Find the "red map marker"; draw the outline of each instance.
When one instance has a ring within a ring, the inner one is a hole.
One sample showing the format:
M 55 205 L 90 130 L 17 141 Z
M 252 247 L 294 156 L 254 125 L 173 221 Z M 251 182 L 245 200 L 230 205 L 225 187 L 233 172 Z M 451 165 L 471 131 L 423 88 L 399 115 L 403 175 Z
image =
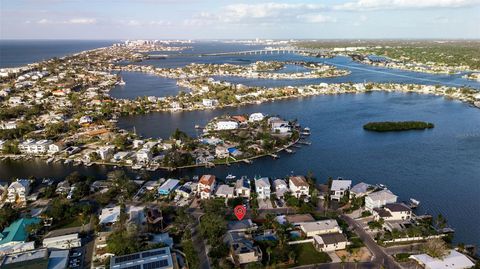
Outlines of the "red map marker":
M 245 205 L 237 205 L 234 209 L 234 213 L 238 220 L 242 220 L 244 217 L 246 213 L 246 209 Z

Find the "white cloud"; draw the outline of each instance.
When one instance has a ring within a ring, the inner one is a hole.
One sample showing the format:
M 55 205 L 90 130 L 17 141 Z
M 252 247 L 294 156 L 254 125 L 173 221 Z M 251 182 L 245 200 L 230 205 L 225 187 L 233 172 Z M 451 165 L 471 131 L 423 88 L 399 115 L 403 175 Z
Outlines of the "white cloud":
M 185 20 L 183 24 L 190 25 L 202 25 L 211 24 L 219 22 L 237 24 L 257 24 L 280 23 L 285 23 L 289 22 L 294 23 L 314 23 L 335 22 L 334 18 L 318 13 L 327 10 L 326 6 L 318 4 L 294 3 L 281 3 L 267 2 L 269 3 L 249 4 L 233 4 L 227 5 L 214 12 L 204 12 L 200 13 L 192 19 Z
M 410 9 L 433 8 L 456 8 L 472 6 L 480 4 L 480 0 L 358 0 L 354 1 L 348 2 L 331 7 L 335 10 L 345 10 L 349 11 L 368 10 L 381 10 L 404 9 Z
M 43 18 L 45 19 L 41 19 L 35 22 L 38 24 L 49 24 L 54 22 L 50 20 Z
M 92 18 L 74 18 L 67 21 L 65 22 L 68 24 L 94 24 L 98 21 L 96 19 Z

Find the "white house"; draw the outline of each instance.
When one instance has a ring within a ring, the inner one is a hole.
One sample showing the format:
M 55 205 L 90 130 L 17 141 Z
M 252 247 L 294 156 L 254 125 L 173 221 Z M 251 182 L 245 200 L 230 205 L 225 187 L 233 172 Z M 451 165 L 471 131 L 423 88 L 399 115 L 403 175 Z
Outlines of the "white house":
M 228 147 L 226 147 L 222 145 L 217 145 L 215 148 L 215 156 L 220 159 L 228 158 L 230 154 L 229 155 Z
M 249 180 L 245 178 L 240 178 L 242 179 L 238 179 L 235 184 L 235 193 L 238 197 L 242 197 L 249 198 L 250 196 L 251 191 L 250 180 Z
M 223 184 L 218 186 L 215 195 L 217 197 L 230 199 L 228 198 L 234 198 L 234 192 L 235 188 L 233 187 L 231 187 L 225 184 Z
M 51 249 L 69 249 L 74 248 L 81 247 L 81 238 L 80 238 L 78 233 L 73 233 L 75 234 L 69 234 L 61 236 L 52 237 L 46 238 L 43 241 L 43 247 Z
M 208 107 L 213 107 L 218 105 L 218 100 L 214 99 L 203 99 L 202 102 L 203 106 Z
M 219 131 L 220 130 L 233 130 L 238 128 L 239 126 L 238 122 L 233 120 L 220 120 L 216 122 L 215 130 Z
M 0 125 L 0 129 L 8 130 L 12 129 L 16 129 L 17 127 L 17 125 L 15 121 L 10 121 L 6 122 L 1 122 Z
M 114 146 L 105 146 L 98 149 L 97 149 L 96 153 L 99 155 L 100 159 L 105 160 L 109 160 L 112 158 L 114 151 Z
M 315 235 L 313 236 L 314 242 L 313 240 L 313 244 L 316 250 L 322 252 L 329 252 L 338 250 L 342 250 L 346 248 L 348 241 L 345 236 L 341 233 L 330 233 L 332 234 Z
M 50 145 L 54 142 L 50 140 L 41 140 L 37 141 L 30 139 L 29 139 L 17 145 L 19 149 L 22 153 L 31 154 L 42 154 L 47 152 L 49 148 Z
M 275 192 L 276 196 L 279 198 L 283 198 L 285 192 L 289 191 L 289 189 L 287 183 L 282 179 L 276 179 L 273 181 L 273 185 Z
M 306 180 L 305 177 L 301 176 L 291 176 L 289 179 L 289 184 L 292 195 L 298 198 L 303 197 L 309 197 L 309 185 Z
M 58 143 L 54 143 L 49 145 L 48 152 L 48 153 L 53 154 L 57 153 L 64 149 L 65 147 L 66 146 L 62 143 L 60 142 Z
M 266 117 L 261 113 L 252 113 L 249 117 L 249 122 L 256 122 L 261 121 Z
M 26 198 L 28 194 L 30 191 L 30 180 L 24 179 L 17 179 L 17 181 L 11 183 L 7 190 L 7 197 L 6 201 L 11 203 L 18 202 L 26 202 Z
M 326 220 L 309 222 L 302 222 L 297 224 L 301 227 L 300 228 L 307 237 L 313 237 L 314 235 L 318 235 L 336 233 L 341 233 L 341 230 L 336 220 L 334 219 L 330 219 Z
M 93 122 L 93 118 L 90 116 L 82 116 L 79 120 L 79 124 L 89 124 Z
M 333 180 L 332 183 L 330 190 L 330 199 L 333 200 L 339 201 L 346 193 L 350 188 L 351 184 L 351 180 Z
M 362 182 L 353 186 L 350 190 L 350 197 L 357 197 L 357 198 L 366 196 L 368 194 L 373 191 L 373 186 L 369 184 Z
M 59 182 L 56 188 L 56 193 L 59 194 L 65 195 L 70 191 L 70 187 L 71 187 L 68 181 L 66 180 Z
M 390 190 L 386 189 L 379 191 L 368 194 L 365 198 L 365 207 L 366 209 L 371 211 L 375 208 L 379 208 L 384 206 L 387 204 L 392 203 L 396 203 L 397 201 L 397 196 L 393 194 Z
M 271 187 L 269 179 L 266 177 L 262 177 L 264 178 L 255 179 L 255 188 L 259 199 L 269 199 L 271 194 Z
M 197 184 L 192 182 L 186 182 L 186 183 L 175 190 L 175 193 L 180 196 L 184 198 L 189 198 L 193 193 L 194 195 L 194 190 L 196 190 L 197 186 Z
M 142 163 L 149 163 L 153 157 L 151 151 L 148 149 L 142 148 L 144 149 L 141 149 L 136 152 L 136 156 L 137 162 Z
M 386 221 L 394 221 L 407 220 L 411 219 L 412 214 L 412 210 L 409 207 L 402 203 L 390 203 L 392 204 L 387 204 L 382 208 L 375 208 L 373 209 L 373 213 L 374 219 L 378 221 L 381 217 L 382 218 Z
M 212 195 L 213 189 L 214 191 L 215 179 L 216 179 L 214 175 L 203 175 L 200 179 L 198 184 L 197 187 L 197 191 L 200 195 L 201 200 L 202 199 L 209 199 Z
M 412 255 L 408 258 L 415 260 L 426 269 L 442 269 L 446 268 L 451 269 L 460 269 L 473 268 L 475 265 L 467 256 L 455 250 L 450 250 L 450 253 L 446 256 L 442 258 L 435 258 L 430 256 L 426 254 Z
M 168 179 L 167 181 L 160 186 L 158 190 L 158 194 L 163 195 L 168 195 L 172 192 L 177 188 L 179 184 L 179 180 L 175 179 Z

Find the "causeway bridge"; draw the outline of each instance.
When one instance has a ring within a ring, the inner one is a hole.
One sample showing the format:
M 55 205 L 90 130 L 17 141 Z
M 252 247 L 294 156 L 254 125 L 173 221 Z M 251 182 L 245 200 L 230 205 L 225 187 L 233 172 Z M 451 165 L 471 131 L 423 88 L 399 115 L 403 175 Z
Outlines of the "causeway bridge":
M 303 54 L 301 53 L 308 54 L 317 54 L 324 55 L 331 51 L 323 49 L 307 49 L 285 48 L 265 48 L 267 49 L 251 50 L 241 51 L 225 52 L 202 54 L 198 55 L 201 56 L 217 56 L 240 55 L 255 55 L 280 54 Z

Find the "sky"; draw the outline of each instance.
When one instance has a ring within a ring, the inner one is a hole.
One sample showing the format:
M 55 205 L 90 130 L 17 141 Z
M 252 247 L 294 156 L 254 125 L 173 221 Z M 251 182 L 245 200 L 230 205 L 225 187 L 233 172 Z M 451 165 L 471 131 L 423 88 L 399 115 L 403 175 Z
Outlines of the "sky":
M 121 0 L 0 0 L 0 39 L 243 39 L 258 38 L 281 39 L 387 39 L 405 38 L 426 39 L 480 39 L 480 0 L 334 0 L 330 1 L 296 0 L 271 1 L 255 0 Z

